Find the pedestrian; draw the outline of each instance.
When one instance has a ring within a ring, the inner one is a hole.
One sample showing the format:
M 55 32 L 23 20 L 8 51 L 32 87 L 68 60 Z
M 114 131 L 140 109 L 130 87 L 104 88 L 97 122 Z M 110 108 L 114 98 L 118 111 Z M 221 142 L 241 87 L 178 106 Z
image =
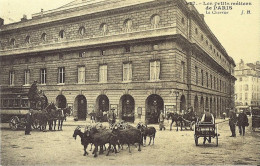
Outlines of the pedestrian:
M 93 110 L 90 117 L 91 119 L 91 123 L 96 123 L 96 114 Z
M 161 112 L 159 116 L 159 124 L 160 132 L 163 128 L 165 130 L 166 129 L 164 123 L 165 116 L 164 115 L 163 110 L 159 111 Z
M 32 122 L 32 108 L 31 110 L 30 108 L 29 113 L 26 114 L 26 124 L 25 135 L 32 135 L 30 134 Z
M 245 112 L 245 110 L 243 110 L 239 113 L 238 118 L 237 127 L 238 125 L 240 135 L 243 135 L 244 137 L 245 133 L 245 127 L 249 125 L 247 116 Z
M 108 115 L 108 119 L 110 126 L 113 126 L 115 123 L 116 116 L 114 112 L 115 109 L 111 109 Z
M 214 124 L 215 122 L 213 114 L 210 113 L 208 108 L 207 107 L 204 111 L 204 113 L 201 119 L 201 123 L 207 123 Z M 205 145 L 205 143 L 207 139 L 207 137 L 204 137 L 203 145 L 204 143 Z M 209 136 L 208 142 L 211 143 L 211 137 Z
M 223 112 L 223 118 L 225 121 L 226 113 L 226 112 Z
M 229 137 L 236 137 L 236 128 L 235 130 L 236 126 L 235 128 L 237 122 L 237 118 L 236 113 L 234 109 L 233 108 L 230 112 L 229 120 L 229 124 L 232 135 Z

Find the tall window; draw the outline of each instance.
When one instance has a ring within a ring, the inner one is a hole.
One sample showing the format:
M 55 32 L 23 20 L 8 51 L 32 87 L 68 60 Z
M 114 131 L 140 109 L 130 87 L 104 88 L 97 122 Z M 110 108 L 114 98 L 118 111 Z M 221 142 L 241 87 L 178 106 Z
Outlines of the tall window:
M 81 26 L 79 29 L 79 34 L 83 36 L 84 35 L 86 30 L 84 26 Z
M 185 80 L 185 62 L 182 61 L 181 64 L 181 79 L 183 83 Z
M 151 23 L 153 27 L 153 28 L 157 28 L 159 24 L 160 20 L 160 16 L 156 14 L 152 16 L 151 19 Z
M 58 83 L 60 84 L 65 83 L 65 67 L 59 67 L 58 70 Z
M 108 27 L 106 23 L 102 23 L 100 26 L 100 28 L 102 35 L 106 35 L 108 32 Z
M 123 63 L 123 81 L 131 81 L 132 79 L 132 63 L 128 62 L 129 63 Z
M 219 85 L 218 78 L 216 79 L 217 85 L 217 90 L 219 90 Z
M 85 66 L 79 66 L 78 69 L 78 83 L 83 84 L 81 83 L 85 83 Z
M 195 76 L 196 84 L 198 84 L 198 68 L 199 67 L 195 66 Z
M 153 60 L 155 61 L 150 61 L 150 80 L 159 80 L 160 76 L 160 61 L 158 60 Z
M 46 68 L 42 68 L 41 70 L 40 68 L 40 83 L 42 84 L 46 84 L 46 77 L 47 73 L 46 72 Z
M 62 29 L 59 33 L 59 35 L 60 39 L 66 38 L 65 37 L 65 31 L 63 30 Z
M 46 41 L 47 37 L 47 34 L 45 33 L 44 32 L 41 36 L 42 41 Z
M 130 32 L 132 29 L 132 24 L 133 24 L 131 19 L 128 19 L 124 21 L 124 28 L 126 32 Z
M 245 84 L 244 86 L 244 90 L 247 91 L 248 91 L 249 87 L 248 89 L 248 84 Z
M 10 45 L 13 46 L 15 46 L 16 42 L 15 44 L 15 39 L 13 37 L 10 41 Z
M 99 67 L 99 82 L 103 83 L 107 82 L 107 65 L 105 64 L 101 65 Z
M 9 74 L 9 85 L 14 85 L 14 78 L 15 74 L 14 71 L 10 71 Z
M 204 85 L 204 81 L 203 70 L 201 70 L 201 85 L 203 86 Z
M 222 89 L 222 81 L 220 79 L 220 92 Z
M 208 81 L 209 83 L 208 73 L 206 71 L 206 84 L 208 88 L 209 84 Z
M 210 79 L 211 89 L 213 88 L 212 77 L 212 75 L 210 75 Z
M 25 43 L 29 44 L 30 42 L 30 36 L 26 36 Z
M 30 70 L 25 70 L 24 75 L 24 85 L 29 85 L 30 77 Z
M 216 79 L 214 75 L 214 89 L 216 89 Z

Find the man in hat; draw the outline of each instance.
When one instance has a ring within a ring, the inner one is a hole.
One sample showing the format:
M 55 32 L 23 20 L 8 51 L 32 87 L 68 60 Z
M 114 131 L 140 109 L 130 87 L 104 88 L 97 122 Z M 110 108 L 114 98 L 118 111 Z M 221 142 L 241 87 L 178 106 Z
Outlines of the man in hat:
M 25 135 L 32 135 L 30 134 L 32 122 L 32 108 L 31 110 L 30 108 L 29 113 L 26 114 L 26 124 Z
M 108 116 L 109 124 L 112 125 L 116 122 L 115 121 L 116 116 L 114 112 L 115 109 L 112 108 L 109 113 Z
M 165 118 L 163 110 L 160 111 L 159 120 L 159 124 L 160 132 L 163 128 L 165 130 L 166 129 L 164 124 L 164 120 Z
M 236 137 L 236 128 L 237 118 L 236 111 L 233 109 L 231 109 L 230 112 L 229 124 L 232 135 L 229 137 Z
M 214 116 L 210 113 L 208 108 L 207 107 L 204 111 L 204 113 L 201 120 L 202 123 L 207 123 L 214 124 L 215 123 L 214 118 Z M 204 145 L 207 139 L 205 136 L 204 139 L 203 143 Z M 209 137 L 208 142 L 211 143 L 211 137 Z

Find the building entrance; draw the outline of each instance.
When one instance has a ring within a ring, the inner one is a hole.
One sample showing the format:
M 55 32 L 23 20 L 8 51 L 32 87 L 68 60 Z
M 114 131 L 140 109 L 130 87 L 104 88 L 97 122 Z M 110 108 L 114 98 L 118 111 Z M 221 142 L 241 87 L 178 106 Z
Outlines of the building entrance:
M 160 109 L 161 110 L 165 109 L 164 108 L 164 104 L 163 99 L 158 95 L 154 94 L 149 96 L 148 97 L 146 100 L 146 120 L 148 124 L 155 124 L 159 122 Z
M 125 95 L 121 97 L 122 107 L 122 120 L 126 121 L 127 122 L 134 122 L 135 118 L 134 115 L 135 103 L 134 98 L 130 95 Z
M 58 108 L 66 108 L 67 104 L 67 103 L 66 99 L 64 95 L 60 95 L 56 97 L 56 101 Z
M 77 115 L 79 120 L 86 120 L 87 116 L 87 101 L 84 95 L 78 95 L 75 100 L 75 106 L 74 106 L 77 111 Z
M 97 99 L 97 121 L 103 122 L 107 122 L 108 120 L 107 121 L 107 116 L 109 109 L 109 100 L 107 96 L 105 95 L 100 95 Z

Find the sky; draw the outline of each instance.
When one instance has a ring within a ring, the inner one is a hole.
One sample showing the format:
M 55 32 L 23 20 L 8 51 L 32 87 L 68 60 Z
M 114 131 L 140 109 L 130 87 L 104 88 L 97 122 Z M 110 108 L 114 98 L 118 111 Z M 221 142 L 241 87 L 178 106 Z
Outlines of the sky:
M 240 5 L 230 4 L 238 2 L 237 0 L 193 0 L 187 0 L 187 2 L 193 2 L 196 8 L 199 12 L 205 16 L 205 21 L 213 33 L 217 38 L 230 56 L 235 60 L 236 64 L 242 59 L 247 63 L 255 62 L 256 61 L 260 61 L 260 0 L 242 0 L 240 1 L 250 3 L 253 5 Z M 30 19 L 32 14 L 40 12 L 42 8 L 45 11 L 57 8 L 73 1 L 74 0 L 0 0 L 0 17 L 5 19 L 5 24 L 20 21 L 24 14 Z M 213 14 L 213 12 L 228 12 L 228 14 Z M 220 8 L 223 9 L 224 8 L 229 10 L 220 10 Z M 245 14 L 241 15 L 243 10 Z M 246 14 L 249 10 L 250 14 Z M 218 4 L 215 5 L 216 1 Z M 206 10 L 207 6 L 209 8 Z

